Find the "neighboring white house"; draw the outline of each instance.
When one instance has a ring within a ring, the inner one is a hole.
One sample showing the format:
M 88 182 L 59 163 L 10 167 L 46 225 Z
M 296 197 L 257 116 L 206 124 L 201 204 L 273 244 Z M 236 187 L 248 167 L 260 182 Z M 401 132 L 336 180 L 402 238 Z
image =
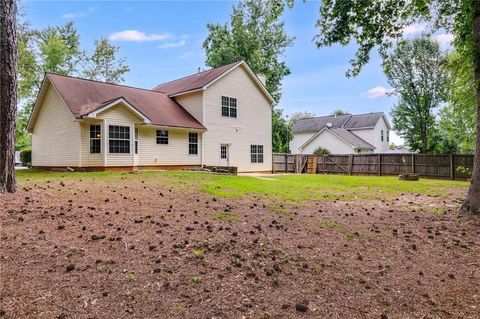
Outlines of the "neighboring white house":
M 391 127 L 388 120 L 383 112 L 353 115 L 337 115 L 307 118 L 297 121 L 293 127 L 294 138 L 290 143 L 290 151 L 294 154 L 312 154 L 320 147 L 327 149 L 330 153 L 335 154 L 370 153 L 381 153 L 389 150 L 390 133 Z
M 240 61 L 228 65 L 190 75 L 174 81 L 159 85 L 151 90 L 106 83 L 49 73 L 45 77 L 27 128 L 32 134 L 32 166 L 43 168 L 67 167 L 91 170 L 146 168 L 190 168 L 206 166 L 222 166 L 237 167 L 239 172 L 272 171 L 271 106 L 273 99 L 265 87 L 263 77 L 257 77 L 245 62 Z

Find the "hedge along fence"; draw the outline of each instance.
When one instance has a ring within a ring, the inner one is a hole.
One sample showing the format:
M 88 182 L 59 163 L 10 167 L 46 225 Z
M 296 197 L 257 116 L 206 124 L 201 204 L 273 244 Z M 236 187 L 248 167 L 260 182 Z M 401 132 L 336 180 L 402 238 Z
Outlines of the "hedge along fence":
M 319 155 L 289 154 L 273 153 L 273 173 L 305 173 L 316 174 L 320 173 L 335 174 L 362 175 L 376 175 L 380 176 L 389 175 L 398 175 L 404 173 L 411 173 L 420 175 L 422 177 L 446 179 L 470 179 L 473 166 L 474 155 L 468 154 L 440 155 L 412 154 L 408 153 L 402 154 L 363 154 Z

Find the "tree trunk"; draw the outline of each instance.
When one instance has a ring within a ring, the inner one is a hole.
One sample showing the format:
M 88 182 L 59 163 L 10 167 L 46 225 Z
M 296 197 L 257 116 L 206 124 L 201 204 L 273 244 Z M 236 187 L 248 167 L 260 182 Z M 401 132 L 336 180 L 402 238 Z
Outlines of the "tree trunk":
M 16 106 L 17 100 L 16 96 L 17 86 L 17 60 L 18 56 L 17 47 L 16 20 L 16 13 L 17 7 L 16 0 L 1 0 L 0 11 L 0 192 L 16 192 L 15 167 L 15 138 L 16 116 Z
M 473 213 L 480 214 L 480 0 L 471 0 L 472 8 L 473 44 L 473 52 L 474 74 L 476 85 L 477 111 L 477 123 L 476 142 L 474 162 L 470 187 L 466 198 L 461 207 L 461 211 L 465 213 Z

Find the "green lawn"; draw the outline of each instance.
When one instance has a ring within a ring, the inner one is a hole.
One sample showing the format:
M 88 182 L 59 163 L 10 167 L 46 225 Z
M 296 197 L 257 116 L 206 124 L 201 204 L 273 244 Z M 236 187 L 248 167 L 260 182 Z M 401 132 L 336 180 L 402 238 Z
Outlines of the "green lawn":
M 423 179 L 417 182 L 405 181 L 400 181 L 395 177 L 359 176 L 327 175 L 271 175 L 264 179 L 247 176 L 238 176 L 218 175 L 196 172 L 172 171 L 140 171 L 135 173 L 123 172 L 103 172 L 81 173 L 47 172 L 31 170 L 21 170 L 16 172 L 20 187 L 31 183 L 35 183 L 58 180 L 91 180 L 96 183 L 135 182 L 143 182 L 151 184 L 167 185 L 188 190 L 201 191 L 220 197 L 239 198 L 249 195 L 256 195 L 274 200 L 294 202 L 298 203 L 309 200 L 329 200 L 384 199 L 393 198 L 403 193 L 419 194 L 431 196 L 441 196 L 454 190 L 462 190 L 468 188 L 468 182 L 443 180 Z

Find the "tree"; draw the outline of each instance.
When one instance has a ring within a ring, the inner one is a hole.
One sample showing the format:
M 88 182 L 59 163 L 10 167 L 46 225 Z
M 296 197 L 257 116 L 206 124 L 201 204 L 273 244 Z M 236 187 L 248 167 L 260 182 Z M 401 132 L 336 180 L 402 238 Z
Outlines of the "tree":
M 338 116 L 343 115 L 347 115 L 352 114 L 347 111 L 341 110 L 342 109 L 337 109 L 335 110 L 330 114 L 333 115 Z
M 18 60 L 16 23 L 17 5 L 15 0 L 2 0 L 1 4 L 0 21 L 0 30 L 1 34 L 0 41 L 0 193 L 7 192 L 16 192 L 15 166 L 15 132 L 16 114 L 17 92 L 17 60 Z
M 276 108 L 272 110 L 272 148 L 274 152 L 286 153 L 290 153 L 289 147 L 289 143 L 293 137 L 290 126 L 285 119 L 282 114 L 284 110 Z
M 123 58 L 119 59 L 116 56 L 119 50 L 119 47 L 112 45 L 106 38 L 95 40 L 95 49 L 92 55 L 86 58 L 86 66 L 83 74 L 88 78 L 95 80 L 111 83 L 120 83 L 124 81 L 124 75 L 130 71 L 130 69 Z
M 284 23 L 279 20 L 284 10 L 284 3 L 279 0 L 243 0 L 234 7 L 231 15 L 229 24 L 207 24 L 208 35 L 203 44 L 206 54 L 206 64 L 211 67 L 217 67 L 244 59 L 256 74 L 263 74 L 266 78 L 266 87 L 276 103 L 281 99 L 281 80 L 290 73 L 290 70 L 281 58 L 286 48 L 292 45 L 294 38 L 289 37 L 286 33 Z M 282 117 L 282 111 L 274 109 L 272 113 L 272 125 L 273 151 L 278 152 L 288 151 L 288 144 L 291 138 L 290 128 Z
M 82 56 L 80 49 L 80 43 L 78 34 L 72 22 L 68 22 L 63 26 L 48 27 L 42 30 L 31 30 L 27 24 L 19 22 L 18 35 L 18 52 L 19 56 L 18 67 L 18 79 L 19 83 L 18 96 L 19 100 L 18 107 L 19 111 L 18 113 L 16 135 L 16 147 L 18 151 L 31 145 L 30 136 L 27 132 L 27 124 L 45 72 L 54 72 L 67 75 L 71 75 L 78 71 Z
M 393 129 L 403 138 L 412 150 L 422 153 L 433 153 L 437 147 L 436 130 L 436 122 L 434 112 L 446 98 L 446 86 L 447 74 L 445 66 L 447 57 L 441 52 L 437 42 L 428 37 L 420 37 L 412 40 L 404 40 L 398 43 L 392 53 L 387 56 L 383 63 L 384 71 L 390 85 L 394 88 L 398 95 L 398 103 L 391 112 L 393 125 Z
M 281 58 L 286 48 L 293 45 L 293 39 L 286 34 L 284 23 L 279 20 L 284 10 L 284 4 L 278 0 L 243 0 L 234 7 L 230 19 L 230 24 L 207 24 L 208 34 L 203 44 L 206 54 L 206 64 L 211 67 L 216 67 L 241 60 L 245 60 L 255 73 L 266 75 L 266 86 L 276 103 L 281 99 L 281 80 L 291 72 Z
M 476 119 L 475 106 L 476 108 L 475 84 L 474 80 L 471 76 L 473 73 L 473 62 L 468 58 L 471 48 L 464 48 L 466 44 L 459 44 L 455 43 L 455 50 L 449 57 L 447 67 L 449 71 L 449 77 L 448 84 L 449 94 L 447 99 L 448 105 L 440 111 L 439 131 L 444 132 L 444 137 L 448 143 L 457 146 L 457 151 L 464 153 L 473 153 L 475 147 L 476 125 L 475 127 Z
M 472 62 L 474 73 L 470 75 L 475 81 L 476 99 L 477 127 L 474 166 L 469 190 L 466 198 L 462 205 L 461 211 L 480 214 L 480 0 L 413 0 L 409 1 L 387 0 L 380 1 L 372 0 L 323 0 L 317 25 L 320 31 L 314 40 L 318 47 L 330 46 L 336 43 L 347 45 L 353 40 L 359 45 L 355 57 L 351 61 L 351 67 L 346 76 L 356 76 L 365 64 L 369 62 L 369 57 L 372 50 L 377 46 L 381 56 L 386 58 L 387 52 L 393 42 L 401 36 L 405 27 L 420 21 L 432 21 L 433 30 L 442 27 L 454 34 L 456 42 L 472 43 L 472 50 L 469 58 Z
M 295 112 L 290 115 L 289 120 L 288 122 L 290 127 L 294 127 L 292 126 L 301 119 L 314 117 L 317 116 L 313 113 L 308 111 L 297 111 L 299 112 Z

